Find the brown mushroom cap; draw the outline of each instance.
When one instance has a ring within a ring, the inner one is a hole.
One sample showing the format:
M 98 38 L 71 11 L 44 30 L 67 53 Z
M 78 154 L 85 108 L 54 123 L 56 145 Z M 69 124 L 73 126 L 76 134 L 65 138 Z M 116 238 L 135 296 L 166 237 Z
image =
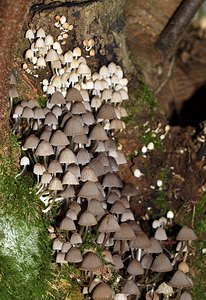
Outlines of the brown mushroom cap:
M 108 137 L 103 127 L 104 126 L 102 126 L 99 124 L 97 124 L 92 130 L 89 137 L 91 141 L 92 140 L 100 140 L 105 141 L 103 140 L 108 140 Z
M 132 259 L 134 260 L 131 260 L 127 268 L 127 272 L 131 275 L 142 275 L 144 274 L 144 270 L 141 265 L 141 263 L 136 259 Z
M 116 232 L 115 232 L 114 236 L 114 240 L 131 240 L 135 238 L 135 234 L 133 230 L 130 225 L 126 223 L 122 223 L 121 225 L 120 223 L 120 230 Z
M 155 259 L 151 267 L 151 270 L 155 272 L 161 273 L 164 272 L 168 272 L 172 270 L 173 268 L 171 263 L 167 256 L 164 254 L 162 253 L 158 255 Z
M 193 285 L 192 280 L 183 272 L 179 270 L 177 271 L 176 271 L 171 279 L 168 283 L 168 285 L 176 288 L 183 288 L 192 287 Z
M 61 190 L 59 191 L 63 190 L 63 187 L 60 179 L 56 177 L 53 177 L 50 182 L 48 188 L 50 190 L 56 191 Z
M 73 247 L 69 249 L 66 256 L 65 260 L 71 263 L 77 263 L 82 262 L 83 258 L 81 253 L 79 249 L 75 247 Z
M 186 291 L 182 293 L 179 299 L 180 300 L 192 300 L 192 298 L 191 294 Z
M 95 199 L 91 199 L 88 203 L 88 209 L 91 213 L 92 212 L 93 215 L 97 216 L 101 215 L 100 216 L 105 214 L 105 211 L 102 205 L 102 202 L 98 201 L 100 200 Z
M 37 156 L 49 156 L 54 154 L 54 151 L 52 145 L 48 142 L 44 140 L 42 140 L 38 145 L 36 149 L 35 154 Z
M 71 102 L 79 102 L 83 101 L 82 95 L 81 95 L 80 91 L 79 91 L 75 88 L 72 88 L 68 89 L 66 97 L 66 101 Z
M 99 256 L 96 253 L 92 252 L 87 252 L 84 256 L 82 263 L 81 262 L 80 270 L 89 271 L 94 271 L 102 267 L 103 267 L 103 263 Z
M 50 102 L 52 104 L 57 104 L 59 105 L 66 104 L 66 102 L 61 92 L 57 91 L 54 93 L 53 92 Z
M 121 292 L 122 293 L 129 295 L 136 295 L 137 297 L 140 296 L 140 292 L 139 289 L 133 280 L 127 280 L 122 289 Z
M 105 232 L 107 233 L 120 231 L 120 226 L 117 221 L 115 217 L 113 215 L 109 214 L 107 215 L 102 219 L 100 224 L 98 228 L 98 231 L 101 232 Z
M 79 219 L 78 224 L 82 226 L 93 226 L 97 224 L 97 221 L 95 217 L 90 211 L 86 210 L 87 211 L 84 211 L 81 215 Z
M 70 144 L 70 143 L 67 137 L 64 132 L 63 132 L 60 130 L 56 130 L 52 135 L 50 139 L 50 142 L 52 146 L 65 146 Z
M 76 227 L 74 222 L 71 218 L 67 217 L 66 217 L 61 221 L 60 226 L 60 230 L 64 230 L 69 231 L 76 230 Z
M 153 254 L 152 253 L 158 254 L 163 252 L 163 250 L 160 243 L 157 239 L 153 238 L 150 238 L 150 243 L 151 243 L 150 247 L 146 247 L 145 250 L 145 252 Z
M 29 135 L 25 141 L 24 145 L 23 146 L 24 149 L 36 149 L 39 142 L 39 139 L 36 135 L 32 134 L 30 135 Z
M 103 196 L 96 182 L 88 181 L 82 185 L 82 186 L 78 194 L 79 197 L 84 198 L 90 199 L 94 198 L 99 199 L 100 197 L 100 200 Z
M 58 160 L 51 160 L 48 167 L 48 172 L 51 173 L 63 173 L 62 167 Z
M 187 241 L 192 240 L 192 241 L 197 239 L 197 237 L 195 233 L 192 229 L 187 226 L 183 226 L 180 230 L 177 235 L 176 240 L 181 241 Z
M 93 292 L 92 295 L 92 299 L 97 300 L 112 300 L 113 298 L 114 293 L 112 289 L 111 290 L 110 286 L 104 283 L 101 283 L 99 284 L 95 287 Z

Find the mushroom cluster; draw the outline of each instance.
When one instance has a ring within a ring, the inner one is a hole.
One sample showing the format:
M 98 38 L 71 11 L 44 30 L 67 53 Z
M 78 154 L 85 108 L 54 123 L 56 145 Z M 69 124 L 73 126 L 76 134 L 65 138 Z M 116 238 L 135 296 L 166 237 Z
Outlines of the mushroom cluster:
M 142 294 L 148 299 L 167 299 L 179 289 L 192 286 L 192 281 L 187 275 L 188 270 L 186 262 L 188 241 L 197 238 L 191 229 L 183 227 L 176 238 L 180 242 L 178 251 L 170 254 L 163 244 L 168 240 L 165 228 L 171 225 L 171 220 L 153 222 L 153 226 L 156 230 L 154 235 L 149 238 L 136 221 L 130 207 L 130 197 L 137 195 L 137 190 L 133 185 L 123 182 L 118 174 L 119 165 L 126 163 L 125 155 L 117 149 L 114 137 L 115 132 L 124 129 L 124 122 L 120 119 L 128 114 L 121 104 L 128 99 L 127 80 L 124 76 L 121 67 L 112 62 L 107 65 L 101 66 L 98 72 L 92 72 L 81 52 L 79 47 L 63 52 L 60 43 L 50 35 L 46 35 L 44 29 L 40 28 L 35 32 L 27 31 L 26 36 L 31 41 L 31 48 L 26 51 L 25 57 L 34 68 L 38 69 L 49 67 L 52 73 L 51 78 L 42 80 L 43 90 L 48 99 L 44 108 L 35 100 L 21 101 L 13 108 L 11 113 L 14 123 L 14 128 L 18 129 L 22 122 L 27 123 L 27 130 L 24 134 L 23 149 L 26 155 L 21 160 L 22 170 L 18 177 L 24 172 L 26 165 L 31 164 L 36 177 L 37 193 L 45 206 L 43 211 L 47 213 L 53 206 L 55 202 L 64 203 L 64 213 L 55 233 L 53 247 L 56 263 L 61 264 L 74 264 L 80 269 L 84 278 L 83 282 L 78 281 L 82 287 L 82 293 L 89 299 L 127 299 L 134 294 L 137 300 Z M 114 271 L 117 275 L 115 284 L 119 284 L 119 289 L 115 289 L 110 283 Z M 165 272 L 171 272 L 170 281 L 166 283 L 161 281 Z M 56 25 L 65 28 L 62 17 L 56 20 Z M 160 284 L 155 284 L 157 275 L 161 277 Z M 84 43 L 89 50 L 93 45 L 93 41 L 91 45 Z M 185 291 L 181 297 L 185 299 Z M 186 238 L 182 232 L 186 231 Z M 10 92 L 10 101 L 13 97 Z

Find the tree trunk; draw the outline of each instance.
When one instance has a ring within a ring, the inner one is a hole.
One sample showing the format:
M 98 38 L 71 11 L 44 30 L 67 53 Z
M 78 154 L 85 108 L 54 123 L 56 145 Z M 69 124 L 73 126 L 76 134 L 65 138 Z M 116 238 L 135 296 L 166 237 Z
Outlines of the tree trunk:
M 8 154 L 9 144 L 9 123 L 8 108 L 9 104 L 8 99 L 9 79 L 10 77 L 12 67 L 12 63 L 16 47 L 23 21 L 28 9 L 31 0 L 1 0 L 0 3 L 0 61 L 0 138 L 2 146 L 1 147 L 0 154 Z

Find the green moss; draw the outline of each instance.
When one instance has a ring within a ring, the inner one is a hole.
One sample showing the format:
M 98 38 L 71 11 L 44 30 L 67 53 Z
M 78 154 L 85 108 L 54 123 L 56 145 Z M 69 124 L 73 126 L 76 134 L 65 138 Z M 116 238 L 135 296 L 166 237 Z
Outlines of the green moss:
M 136 125 L 137 124 L 138 114 L 142 112 L 149 114 L 152 118 L 154 113 L 157 109 L 158 108 L 158 104 L 152 92 L 148 86 L 143 82 L 141 82 L 138 89 L 137 90 L 134 94 L 134 96 L 130 98 L 130 99 L 127 103 L 126 101 L 125 107 L 128 113 L 128 116 L 124 118 L 125 123 L 128 124 L 132 124 Z
M 47 228 L 48 224 L 46 219 L 42 218 L 39 205 L 40 201 L 36 195 L 32 178 L 28 176 L 16 177 L 18 170 L 16 161 L 18 161 L 19 146 L 17 140 L 11 134 L 11 154 L 10 158 L 0 157 L 0 279 L 0 294 L 1 299 L 8 300 L 13 299 L 17 300 L 40 299 L 46 299 L 48 288 L 48 280 L 50 277 L 49 269 L 51 257 L 50 243 Z
M 142 82 L 139 87 L 135 96 L 137 100 L 139 105 L 142 106 L 146 107 L 152 112 L 153 112 L 158 108 L 158 104 L 152 92 L 148 86 L 143 82 Z
M 195 275 L 193 279 L 194 281 L 194 286 L 192 290 L 193 298 L 195 300 L 204 299 L 202 300 L 206 299 L 206 280 L 205 275 L 206 257 L 206 253 L 203 253 L 202 249 L 206 249 L 206 242 L 205 238 L 206 226 L 206 217 L 205 219 L 206 211 L 206 194 L 204 194 L 202 198 L 197 202 L 195 209 L 194 230 L 198 236 L 198 240 L 194 243 L 194 250 L 195 254 L 193 258 L 192 259 L 192 268 L 194 271 Z
M 46 107 L 47 99 L 44 95 L 40 93 L 37 98 L 37 100 L 41 108 L 42 108 Z

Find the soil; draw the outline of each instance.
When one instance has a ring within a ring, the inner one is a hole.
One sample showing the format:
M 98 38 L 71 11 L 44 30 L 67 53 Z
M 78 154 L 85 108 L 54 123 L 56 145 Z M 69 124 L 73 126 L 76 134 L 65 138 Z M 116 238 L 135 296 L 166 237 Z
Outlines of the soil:
M 169 208 L 177 211 L 191 211 L 195 205 L 205 192 L 205 184 L 206 176 L 205 172 L 204 139 L 202 132 L 204 127 L 203 123 L 206 118 L 203 97 L 205 90 L 204 85 L 206 80 L 205 51 L 205 36 L 200 30 L 191 27 L 185 35 L 185 39 L 181 43 L 174 60 L 172 71 L 165 84 L 156 97 L 159 104 L 159 111 L 154 114 L 141 108 L 137 98 L 131 102 L 134 124 L 127 124 L 125 131 L 119 135 L 119 141 L 125 154 L 130 158 L 126 166 L 121 171 L 124 180 L 134 183 L 140 194 L 133 201 L 133 208 L 138 216 L 150 214 L 154 217 Z M 158 15 L 158 1 L 147 1 L 147 7 L 140 1 L 126 0 L 126 31 L 128 43 L 134 61 L 143 71 L 146 81 L 154 92 L 159 83 L 155 68 L 161 60 L 161 55 L 152 45 L 167 21 L 177 7 L 180 1 L 166 1 L 165 6 L 161 7 L 161 11 Z M 145 145 L 141 138 L 148 129 L 153 130 L 160 126 L 158 135 L 164 134 L 165 128 L 169 123 L 170 128 L 162 143 L 162 148 L 149 151 L 143 156 L 140 149 Z M 139 169 L 143 174 L 139 179 L 133 175 L 135 169 Z M 163 181 L 162 191 L 156 184 L 159 178 Z M 147 121 L 148 125 L 144 128 L 141 124 Z M 134 115 L 134 106 L 138 112 Z M 135 90 L 133 85 L 130 90 Z

